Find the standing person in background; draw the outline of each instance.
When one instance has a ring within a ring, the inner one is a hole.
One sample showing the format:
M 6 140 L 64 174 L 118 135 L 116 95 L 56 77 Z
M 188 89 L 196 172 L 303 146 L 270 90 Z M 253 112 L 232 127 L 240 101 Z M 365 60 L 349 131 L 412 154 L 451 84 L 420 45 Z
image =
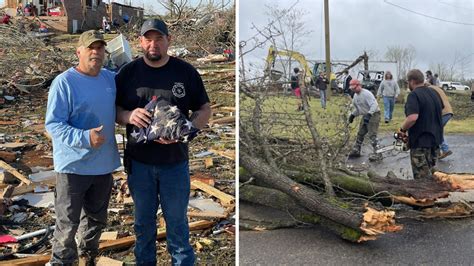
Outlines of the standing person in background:
M 453 111 L 452 107 L 449 102 L 447 95 L 445 93 L 440 87 L 431 85 L 428 87 L 435 89 L 441 98 L 444 107 L 442 110 L 442 125 L 443 129 L 442 142 L 440 146 L 441 152 L 438 158 L 438 159 L 442 159 L 452 154 L 452 150 L 449 150 L 449 146 L 444 136 L 444 129 L 446 125 L 453 116 Z
M 301 72 L 299 68 L 296 67 L 293 69 L 294 73 L 291 77 L 291 87 L 296 97 L 298 102 L 297 107 L 297 111 L 303 111 L 303 108 L 301 100 L 301 85 L 300 87 Z
M 394 80 L 392 75 L 390 71 L 385 72 L 385 79 L 381 83 L 378 89 L 377 98 L 381 96 L 383 97 L 384 107 L 384 115 L 385 123 L 388 123 L 392 120 L 395 103 L 397 98 L 400 93 L 400 89 L 398 85 L 397 81 Z
M 438 74 L 434 74 L 435 82 L 434 80 L 435 84 L 433 85 L 440 87 L 440 80 Z
M 85 32 L 80 36 L 76 53 L 79 59 L 79 65 L 69 69 L 56 77 L 53 82 L 49 91 L 45 125 L 47 132 L 52 136 L 54 168 L 56 172 L 55 203 L 56 225 L 52 242 L 52 256 L 50 261 L 51 265 L 72 265 L 77 261 L 79 249 L 80 261 L 84 261 L 85 265 L 95 265 L 95 259 L 98 254 L 99 240 L 102 229 L 107 225 L 107 212 L 113 181 L 112 172 L 120 166 L 120 159 L 115 138 L 115 102 L 116 90 L 114 78 L 115 74 L 102 67 L 105 56 L 105 42 L 101 33 L 92 30 Z M 78 247 L 75 238 L 76 232 L 78 232 Z
M 430 84 L 431 85 L 435 85 L 436 81 L 435 82 L 435 78 L 430 70 L 426 71 L 426 82 Z
M 320 94 L 320 97 L 321 105 L 323 109 L 326 109 L 327 93 L 327 89 L 329 82 L 326 77 L 325 73 L 321 72 L 316 82 L 316 86 L 319 90 Z
M 343 91 L 344 95 L 349 95 L 352 99 L 353 95 L 353 91 L 350 88 L 350 82 L 352 79 L 351 75 L 349 74 L 348 70 L 346 70 L 342 73 L 344 73 L 343 86 Z

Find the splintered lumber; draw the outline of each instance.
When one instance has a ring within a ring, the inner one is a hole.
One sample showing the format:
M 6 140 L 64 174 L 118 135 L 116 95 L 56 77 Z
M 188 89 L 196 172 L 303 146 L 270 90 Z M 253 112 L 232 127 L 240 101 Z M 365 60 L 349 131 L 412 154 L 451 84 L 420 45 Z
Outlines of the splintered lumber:
M 234 197 L 223 192 L 209 185 L 204 183 L 197 180 L 191 181 L 191 185 L 217 198 L 221 201 L 222 205 L 227 206 L 234 205 L 235 201 Z
M 211 126 L 215 124 L 234 124 L 235 122 L 235 117 L 233 116 L 228 116 L 230 117 L 225 117 L 211 120 L 209 123 Z
M 209 149 L 209 151 L 215 154 L 217 154 L 221 156 L 231 160 L 235 160 L 235 151 L 221 151 L 213 149 Z
M 32 183 L 29 179 L 17 171 L 16 169 L 12 167 L 8 164 L 2 160 L 0 160 L 0 168 L 2 168 L 6 170 L 12 174 L 14 176 L 20 180 L 24 183 L 28 185 Z
M 16 159 L 16 154 L 15 152 L 1 151 L 0 152 L 0 159 L 5 161 L 6 162 L 10 162 L 10 163 L 15 161 Z
M 276 189 L 288 195 L 295 200 L 297 204 L 317 215 L 331 221 L 335 226 L 344 227 L 348 230 L 359 232 L 358 236 L 352 238 L 352 241 L 359 242 L 374 239 L 379 235 L 385 232 L 393 232 L 401 230 L 402 226 L 397 226 L 394 222 L 394 213 L 386 213 L 378 215 L 377 217 L 385 217 L 385 219 L 372 219 L 369 224 L 364 217 L 364 213 L 352 210 L 346 207 L 335 199 L 328 199 L 314 190 L 296 182 L 270 166 L 258 158 L 252 157 L 244 152 L 240 153 L 240 162 L 243 167 L 252 174 L 253 177 L 260 180 L 271 188 Z M 372 212 L 369 208 L 367 211 Z
M 470 190 L 474 189 L 474 174 L 451 174 L 440 172 L 435 172 L 433 175 L 434 177 L 438 182 L 447 183 L 454 189 L 465 190 Z
M 427 208 L 423 209 L 423 213 L 420 217 L 427 218 L 458 218 L 471 217 L 474 213 L 473 206 L 470 205 L 463 202 L 458 202 L 460 203 L 455 203 L 447 207 L 439 207 Z
M 51 258 L 51 254 L 45 254 L 47 255 L 32 256 L 32 257 L 17 259 L 0 262 L 0 265 L 43 265 L 47 263 Z M 117 249 L 132 246 L 135 242 L 135 236 L 128 236 L 120 239 L 103 242 L 99 244 L 99 251 L 103 251 L 113 249 Z M 211 221 L 202 220 L 190 223 L 189 224 L 190 231 L 196 230 L 200 230 L 209 228 L 215 224 Z M 162 239 L 166 237 L 166 231 L 163 227 L 163 229 L 158 229 L 157 239 Z
M 115 260 L 107 257 L 101 256 L 97 261 L 96 265 L 99 266 L 119 266 L 123 265 L 123 262 L 121 261 Z
M 226 218 L 227 216 L 227 214 L 223 214 L 211 211 L 202 211 L 204 212 L 196 211 L 188 211 L 187 216 L 190 217 L 210 218 Z

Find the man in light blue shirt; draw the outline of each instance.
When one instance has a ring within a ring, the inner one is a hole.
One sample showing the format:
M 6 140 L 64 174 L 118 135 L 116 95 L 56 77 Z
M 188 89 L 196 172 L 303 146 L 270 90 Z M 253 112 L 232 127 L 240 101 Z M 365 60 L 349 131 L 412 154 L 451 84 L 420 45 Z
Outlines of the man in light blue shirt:
M 79 59 L 79 65 L 71 68 L 56 77 L 51 86 L 49 93 L 45 125 L 47 131 L 52 137 L 54 166 L 57 173 L 55 202 L 56 226 L 54 234 L 51 265 L 74 264 L 78 257 L 75 235 L 79 230 L 79 254 L 86 264 L 93 264 L 98 252 L 98 243 L 101 231 L 106 225 L 108 205 L 113 181 L 111 172 L 121 165 L 114 134 L 115 124 L 115 102 L 116 90 L 113 73 L 102 68 L 105 55 L 105 47 L 106 43 L 99 32 L 91 30 L 84 33 L 80 36 L 76 53 Z

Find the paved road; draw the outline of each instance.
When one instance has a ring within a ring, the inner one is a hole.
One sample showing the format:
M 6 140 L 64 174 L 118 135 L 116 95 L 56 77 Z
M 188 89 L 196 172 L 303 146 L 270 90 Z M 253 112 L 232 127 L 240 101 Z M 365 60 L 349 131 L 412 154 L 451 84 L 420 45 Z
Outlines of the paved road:
M 469 219 L 428 221 L 400 220 L 404 227 L 403 231 L 385 235 L 376 240 L 360 244 L 349 243 L 328 231 L 317 226 L 308 228 L 290 229 L 282 229 L 262 232 L 246 231 L 240 231 L 239 258 L 240 265 L 276 265 L 280 264 L 297 265 L 365 265 L 369 264 L 378 265 L 394 264 L 401 265 L 474 265 L 474 219 Z M 454 153 L 438 164 L 440 170 L 451 172 L 474 172 L 473 162 L 474 154 L 474 136 L 448 136 L 447 139 Z M 411 178 L 411 173 L 404 168 L 409 169 L 409 163 L 408 154 L 401 153 L 393 157 L 387 157 L 380 163 L 369 166 L 384 176 L 388 170 L 394 171 L 397 175 L 404 174 L 405 178 Z M 286 213 L 264 207 L 241 203 L 240 208 L 241 218 L 250 215 L 257 215 L 263 220 L 291 220 Z M 457 195 L 466 199 L 473 200 L 473 192 L 468 195 Z M 367 157 L 363 157 L 351 163 L 359 163 L 367 161 Z M 390 141 L 385 139 L 386 144 Z

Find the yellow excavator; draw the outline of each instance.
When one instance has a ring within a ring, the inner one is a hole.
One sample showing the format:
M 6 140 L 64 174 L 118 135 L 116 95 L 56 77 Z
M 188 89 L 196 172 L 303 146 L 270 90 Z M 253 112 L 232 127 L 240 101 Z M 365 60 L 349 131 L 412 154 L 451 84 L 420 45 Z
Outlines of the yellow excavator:
M 326 71 L 326 63 L 315 63 L 311 68 L 309 63 L 301 53 L 295 51 L 283 49 L 278 49 L 273 45 L 269 47 L 268 54 L 266 60 L 266 68 L 265 70 L 272 80 L 276 80 L 280 79 L 283 73 L 279 70 L 275 70 L 275 62 L 278 55 L 287 57 L 294 60 L 298 62 L 300 66 L 299 67 L 304 70 L 306 74 L 306 78 L 305 82 L 308 84 L 313 83 L 319 75 L 319 73 Z M 330 79 L 331 88 L 337 87 L 336 82 L 336 75 L 331 72 Z

